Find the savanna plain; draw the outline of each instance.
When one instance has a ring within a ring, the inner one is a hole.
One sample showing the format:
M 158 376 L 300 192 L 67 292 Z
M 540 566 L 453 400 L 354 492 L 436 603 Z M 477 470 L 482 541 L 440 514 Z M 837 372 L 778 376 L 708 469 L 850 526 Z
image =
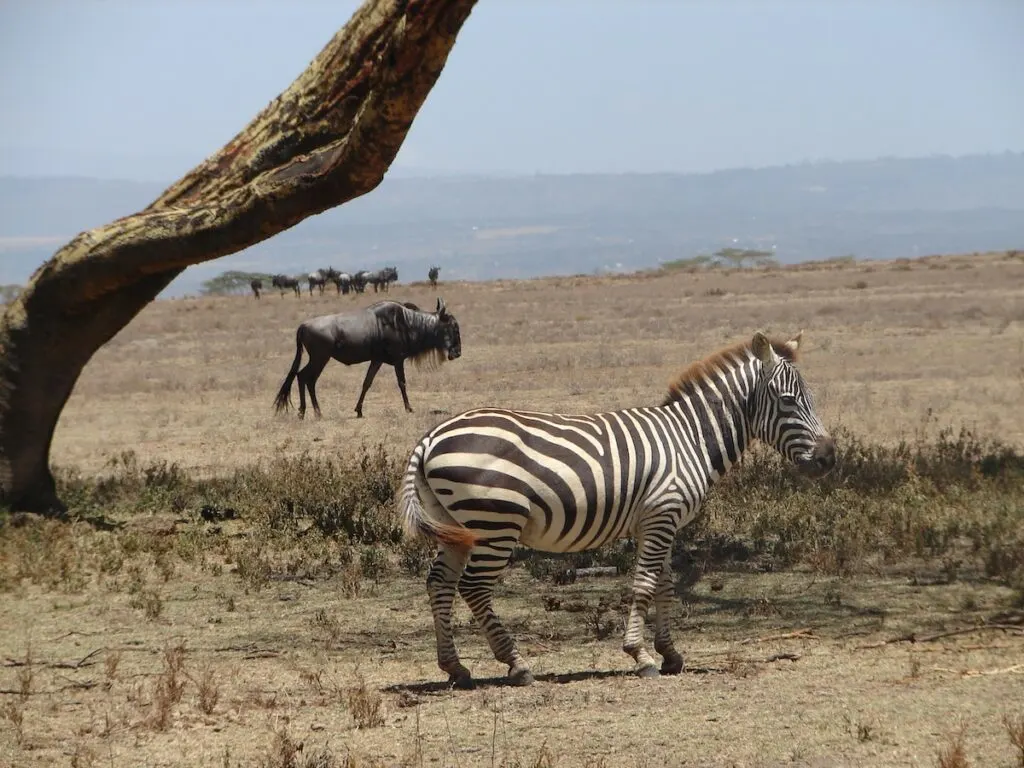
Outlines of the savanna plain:
M 391 369 L 381 371 L 358 420 L 352 412 L 366 366 L 328 365 L 317 387 L 323 419 L 273 413 L 272 400 L 295 354 L 294 328 L 305 318 L 368 305 L 374 294 L 191 298 L 155 301 L 94 357 L 67 405 L 52 446 L 59 486 L 70 511 L 64 521 L 0 511 L 0 765 L 21 766 L 886 766 L 1024 766 L 1024 253 L 1011 252 L 872 262 L 847 260 L 748 270 L 672 268 L 636 275 L 392 286 L 389 296 L 432 309 L 439 294 L 461 325 L 463 356 L 432 371 L 407 369 L 413 414 L 405 413 Z M 402 537 L 393 509 L 394 492 L 409 451 L 424 431 L 448 416 L 484 404 L 578 413 L 661 402 L 671 377 L 685 365 L 760 329 L 788 337 L 804 329 L 801 367 L 841 451 L 838 469 L 818 483 L 800 479 L 768 451 L 756 451 L 712 492 L 701 519 L 679 536 L 673 558 L 679 599 L 671 623 L 687 669 L 678 676 L 638 680 L 620 647 L 632 556 L 630 542 L 567 558 L 521 551 L 498 592 L 496 607 L 538 676 L 529 688 L 509 688 L 463 603 L 456 606 L 456 642 L 479 683 L 474 691 L 449 691 L 438 668 L 424 578 L 432 553 L 424 543 Z

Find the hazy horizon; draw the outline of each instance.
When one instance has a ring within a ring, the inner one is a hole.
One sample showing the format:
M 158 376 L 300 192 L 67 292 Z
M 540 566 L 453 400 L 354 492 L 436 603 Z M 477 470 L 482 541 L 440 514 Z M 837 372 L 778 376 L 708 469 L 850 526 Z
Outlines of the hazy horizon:
M 804 1 L 656 2 L 481 0 L 466 23 L 446 66 L 393 166 L 394 176 L 625 173 L 696 173 L 819 162 L 1024 151 L 1024 89 L 1016 87 L 1014 73 L 1024 71 L 1024 49 L 1014 43 L 1024 29 L 1024 4 L 1006 0 L 812 3 Z M 241 15 L 234 0 L 137 5 L 120 2 L 44 0 L 0 3 L 0 62 L 8 75 L 0 85 L 6 118 L 0 125 L 0 176 L 74 176 L 172 182 L 226 142 L 294 79 L 359 5 L 354 2 L 300 2 L 285 8 L 265 0 L 249 2 Z

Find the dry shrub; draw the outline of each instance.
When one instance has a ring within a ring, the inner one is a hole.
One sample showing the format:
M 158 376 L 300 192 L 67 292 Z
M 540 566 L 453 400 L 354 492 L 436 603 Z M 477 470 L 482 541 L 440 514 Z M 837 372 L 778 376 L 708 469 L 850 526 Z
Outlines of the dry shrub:
M 118 669 L 121 659 L 121 651 L 108 651 L 104 659 L 104 666 L 105 680 L 103 685 L 105 690 L 110 690 L 115 682 L 118 678 Z
M 11 724 L 15 739 L 17 745 L 21 746 L 24 741 L 24 703 L 19 701 L 7 700 L 0 710 L 0 715 Z
M 1016 756 L 1018 768 L 1024 768 L 1024 714 L 1015 718 L 1007 713 L 1003 717 L 1002 721 L 1011 743 L 1016 750 Z
M 348 689 L 347 700 L 349 711 L 353 718 L 356 728 L 371 728 L 383 726 L 385 722 L 385 718 L 383 710 L 383 699 L 379 693 L 368 688 L 364 680 L 359 686 Z
M 1011 584 L 1023 565 L 1024 520 L 1018 515 L 1024 486 L 1024 457 L 1012 448 L 980 439 L 967 430 L 956 435 L 947 429 L 932 440 L 921 439 L 891 447 L 869 444 L 848 433 L 836 433 L 840 457 L 835 472 L 819 481 L 806 481 L 770 450 L 756 450 L 719 485 L 706 504 L 706 532 L 750 541 L 754 553 L 768 553 L 778 567 L 804 562 L 830 573 L 846 573 L 857 569 L 867 558 L 896 559 L 911 556 L 927 559 L 943 559 L 964 541 L 970 542 L 970 552 L 990 575 Z
M 188 676 L 196 687 L 198 707 L 202 713 L 208 715 L 212 714 L 220 697 L 219 683 L 212 668 L 208 666 L 199 672 L 198 677 Z
M 181 701 L 185 686 L 185 680 L 184 665 L 186 650 L 183 644 L 165 648 L 163 655 L 164 667 L 154 683 L 153 689 L 150 725 L 155 730 L 165 730 L 169 727 L 174 706 Z
M 969 768 L 970 764 L 967 758 L 966 750 L 964 744 L 964 729 L 960 728 L 956 733 L 948 737 L 946 745 L 940 749 L 937 758 L 937 764 L 938 768 Z

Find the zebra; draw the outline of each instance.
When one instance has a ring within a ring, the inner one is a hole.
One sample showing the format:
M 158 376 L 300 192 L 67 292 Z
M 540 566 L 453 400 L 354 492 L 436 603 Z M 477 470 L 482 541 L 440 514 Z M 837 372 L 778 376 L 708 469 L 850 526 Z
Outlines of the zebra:
M 451 612 L 456 590 L 465 599 L 498 661 L 508 664 L 508 681 L 516 686 L 533 683 L 531 671 L 493 609 L 493 589 L 517 544 L 550 553 L 590 550 L 621 538 L 634 537 L 637 551 L 629 616 L 622 647 L 635 661 L 635 673 L 644 678 L 682 672 L 683 658 L 673 645 L 667 613 L 674 599 L 670 559 L 674 535 L 695 519 L 710 488 L 741 456 L 754 438 L 767 442 L 809 478 L 822 478 L 836 465 L 836 444 L 817 417 L 812 396 L 794 363 L 803 332 L 784 342 L 757 331 L 751 341 L 724 348 L 684 370 L 672 384 L 662 404 L 588 415 L 569 415 L 481 407 L 452 417 L 430 430 L 412 450 L 396 505 L 407 535 L 419 534 L 440 544 L 426 581 L 434 621 L 438 665 L 456 687 L 473 688 L 471 673 L 461 663 L 452 637 Z M 664 659 L 660 669 L 644 644 L 644 621 L 652 600 L 655 608 L 654 650 Z

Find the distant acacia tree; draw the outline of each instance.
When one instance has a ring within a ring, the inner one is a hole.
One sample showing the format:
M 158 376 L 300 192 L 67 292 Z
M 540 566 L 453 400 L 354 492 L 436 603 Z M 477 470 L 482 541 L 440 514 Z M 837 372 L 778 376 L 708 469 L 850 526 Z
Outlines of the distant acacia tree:
M 736 268 L 743 268 L 749 266 L 775 266 L 777 262 L 772 251 L 765 251 L 753 249 L 724 248 L 714 252 L 713 257 L 723 263 Z
M 228 143 L 171 186 L 143 210 L 77 235 L 41 267 L 0 317 L 0 507 L 58 515 L 64 511 L 49 464 L 51 441 L 62 410 L 90 358 L 189 266 L 238 252 L 318 214 L 376 189 L 394 160 L 418 111 L 442 71 L 457 36 L 477 0 L 366 0 L 297 78 Z M 100 82 L 96 93 L 109 95 Z
M 432 287 L 436 288 L 440 270 L 440 267 L 436 266 L 431 266 L 428 271 L 428 278 Z
M 264 273 L 237 271 L 232 270 L 224 272 L 215 277 L 203 282 L 200 291 L 202 295 L 227 295 L 243 291 L 249 291 L 252 280 L 261 280 L 268 285 L 272 279 L 272 275 Z

